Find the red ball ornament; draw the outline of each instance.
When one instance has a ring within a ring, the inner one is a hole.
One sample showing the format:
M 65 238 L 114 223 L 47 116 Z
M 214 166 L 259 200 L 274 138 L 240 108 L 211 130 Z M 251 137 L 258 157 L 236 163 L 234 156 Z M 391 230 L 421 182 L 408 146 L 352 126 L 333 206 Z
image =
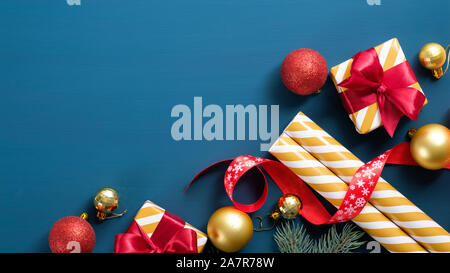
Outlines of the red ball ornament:
M 322 55 L 313 49 L 301 48 L 302 49 L 297 49 L 288 54 L 281 65 L 281 79 L 285 86 L 291 91 L 300 95 L 308 95 L 313 93 L 319 91 L 324 84 L 326 80 L 328 72 L 327 64 Z
M 95 233 L 91 225 L 83 218 L 75 216 L 68 216 L 58 220 L 51 228 L 48 239 L 50 248 L 53 253 L 91 253 L 95 244 Z

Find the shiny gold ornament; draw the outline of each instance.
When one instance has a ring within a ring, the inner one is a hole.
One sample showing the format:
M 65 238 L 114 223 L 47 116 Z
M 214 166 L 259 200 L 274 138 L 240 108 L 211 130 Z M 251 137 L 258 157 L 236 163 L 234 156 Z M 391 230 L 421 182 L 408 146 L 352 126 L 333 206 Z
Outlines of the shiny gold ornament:
M 449 48 L 445 49 L 440 45 L 436 43 L 426 43 L 421 49 L 419 53 L 419 60 L 422 66 L 427 69 L 432 70 L 433 76 L 438 79 L 447 71 L 448 65 L 444 72 L 442 68 L 446 60 L 446 50 Z
M 433 170 L 441 169 L 450 163 L 450 130 L 445 126 L 438 124 L 428 124 L 418 129 L 414 134 L 411 141 L 410 148 L 411 154 L 416 163 L 426 169 Z
M 94 200 L 94 205 L 97 211 L 97 218 L 102 221 L 108 219 L 119 217 L 126 213 L 126 210 L 120 214 L 112 213 L 119 205 L 119 196 L 118 192 L 114 189 L 109 187 L 104 187 L 99 190 L 95 195 Z
M 277 204 L 277 208 L 283 218 L 288 219 L 293 219 L 297 217 L 299 215 L 301 207 L 302 204 L 300 200 L 296 195 L 292 194 L 285 194 L 278 200 Z
M 215 211 L 211 216 L 208 222 L 207 231 L 208 236 L 213 245 L 224 252 L 235 252 L 246 246 L 252 237 L 253 233 L 253 224 L 251 218 L 245 213 L 231 206 L 223 207 Z

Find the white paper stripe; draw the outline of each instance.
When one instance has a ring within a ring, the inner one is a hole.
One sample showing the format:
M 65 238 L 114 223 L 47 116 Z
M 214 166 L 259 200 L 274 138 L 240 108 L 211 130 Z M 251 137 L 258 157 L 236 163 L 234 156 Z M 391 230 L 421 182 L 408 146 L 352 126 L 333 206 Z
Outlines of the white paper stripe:
M 158 214 L 149 216 L 137 219 L 135 219 L 137 223 L 141 226 L 147 225 L 148 224 L 155 223 L 160 221 L 164 214 L 165 213 L 160 213 Z
M 306 131 L 285 131 L 286 134 L 294 138 L 306 138 L 313 137 L 330 136 L 329 134 L 322 130 L 308 130 Z
M 343 180 L 343 181 L 347 183 L 347 184 L 351 182 L 353 177 L 351 176 L 345 176 L 339 175 L 337 176 Z
M 415 206 L 405 205 L 401 205 L 397 206 L 378 206 L 376 207 L 384 212 L 393 213 L 399 213 L 418 212 L 422 212 L 419 208 Z
M 377 110 L 374 117 L 373 121 L 371 125 L 370 131 L 371 131 L 377 128 L 381 125 L 381 117 L 379 109 L 377 109 Z
M 206 244 L 207 240 L 207 238 L 205 237 L 200 237 L 202 238 L 198 238 L 197 241 L 197 245 L 200 246 Z
M 390 221 L 385 221 L 367 222 L 361 222 L 353 220 L 352 220 L 353 222 L 362 228 L 371 229 L 375 229 L 394 228 L 398 228 L 398 226 L 397 226 Z
M 409 228 L 422 228 L 433 227 L 437 227 L 441 228 L 441 226 L 435 222 L 430 220 L 426 220 L 410 221 L 399 221 L 393 220 L 396 224 L 402 227 Z
M 297 114 L 291 122 L 291 123 L 294 122 L 300 122 L 298 123 L 305 122 L 312 122 L 312 120 L 308 117 L 305 115 L 301 114 Z
M 401 47 L 399 47 L 398 53 L 395 60 L 394 65 L 395 66 L 403 62 L 404 62 L 405 58 L 404 52 L 403 51 Z
M 321 161 L 322 164 L 328 167 L 335 168 L 341 168 L 356 167 L 360 167 L 365 164 L 358 160 L 342 160 L 340 161 Z
M 361 210 L 360 214 L 376 213 L 382 213 L 376 209 L 376 208 L 371 205 L 367 205 L 362 209 L 364 210 Z M 369 202 L 368 204 L 370 204 Z
M 450 236 L 445 235 L 439 236 L 429 236 L 425 237 L 421 236 L 417 236 L 411 235 L 411 237 L 412 237 L 417 241 L 425 243 L 445 243 L 450 242 Z
M 326 198 L 335 199 L 343 199 L 345 197 L 346 191 L 342 191 L 330 192 L 317 191 L 319 194 Z
M 373 191 L 371 198 L 382 198 L 399 197 L 405 197 L 397 191 L 391 190 L 381 190 L 379 191 Z M 381 208 L 380 210 L 382 211 Z
M 379 242 L 381 243 L 388 244 L 394 244 L 411 243 L 416 243 L 414 244 L 418 243 L 414 241 L 411 237 L 407 236 L 400 236 L 390 237 L 386 237 L 370 236 Z
M 344 183 L 339 178 L 333 175 L 329 175 L 313 176 L 306 176 L 298 175 L 301 179 L 308 183 L 313 184 L 319 184 L 338 183 Z
M 293 161 L 281 161 L 281 160 L 279 161 L 288 167 L 293 168 L 308 168 L 321 167 L 325 168 L 319 161 L 315 160 L 311 160 Z
M 362 125 L 363 122 L 368 109 L 368 106 L 358 111 L 356 118 L 356 122 L 355 123 L 357 124 L 355 124 L 358 129 L 361 129 Z
M 151 207 L 155 207 L 160 209 L 164 211 L 166 210 L 162 208 L 152 202 L 148 200 L 147 200 L 141 208 L 142 210 L 142 208 Z
M 302 146 L 306 151 L 314 153 L 320 153 L 339 152 L 349 152 L 344 146 L 340 145 L 324 145 L 322 146 Z
M 269 150 L 270 152 L 279 153 L 299 152 L 302 152 L 303 150 L 299 148 L 301 147 L 298 145 L 275 145 L 279 143 L 276 142 Z M 283 143 L 283 140 L 279 139 L 278 142 Z
M 390 40 L 384 43 L 383 44 L 379 55 L 378 55 L 381 66 L 383 66 L 385 62 L 390 49 L 393 41 L 393 39 Z
M 203 233 L 203 232 L 192 226 L 187 223 L 186 223 L 184 227 L 185 228 L 195 230 L 193 231 L 198 232 Z
M 350 59 L 340 64 L 336 73 L 335 79 L 336 83 L 337 84 L 341 83 L 345 74 L 345 72 L 347 69 Z

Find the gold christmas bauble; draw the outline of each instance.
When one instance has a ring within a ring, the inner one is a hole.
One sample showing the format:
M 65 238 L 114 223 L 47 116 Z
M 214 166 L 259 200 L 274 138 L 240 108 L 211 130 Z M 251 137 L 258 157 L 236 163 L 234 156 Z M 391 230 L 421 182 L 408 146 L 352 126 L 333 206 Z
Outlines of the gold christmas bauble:
M 444 48 L 440 45 L 436 43 L 426 43 L 421 49 L 419 53 L 419 60 L 420 62 L 425 68 L 430 70 L 437 69 L 443 66 L 445 62 L 446 58 L 446 53 Z
M 433 170 L 441 169 L 450 163 L 450 130 L 445 126 L 438 124 L 428 124 L 418 129 L 414 134 L 411 141 L 410 148 L 411 154 L 416 163 L 426 169 Z
M 419 53 L 419 60 L 422 66 L 432 71 L 433 76 L 437 79 L 443 76 L 445 72 L 443 71 L 442 66 L 444 65 L 446 58 L 446 50 L 440 45 L 436 43 L 429 43 L 424 45 L 421 49 Z
M 215 247 L 225 252 L 235 252 L 246 246 L 252 237 L 253 233 L 253 224 L 249 215 L 231 206 L 223 207 L 215 211 L 210 218 L 207 227 L 207 233 L 210 240 Z
M 98 212 L 97 218 L 101 220 L 103 220 L 118 207 L 119 203 L 119 196 L 118 192 L 114 189 L 109 187 L 104 187 L 99 190 L 95 195 L 94 200 L 94 205 Z
M 285 194 L 278 200 L 277 204 L 277 208 L 283 218 L 288 219 L 293 219 L 297 217 L 299 215 L 301 207 L 302 204 L 300 200 L 296 195 L 292 194 Z

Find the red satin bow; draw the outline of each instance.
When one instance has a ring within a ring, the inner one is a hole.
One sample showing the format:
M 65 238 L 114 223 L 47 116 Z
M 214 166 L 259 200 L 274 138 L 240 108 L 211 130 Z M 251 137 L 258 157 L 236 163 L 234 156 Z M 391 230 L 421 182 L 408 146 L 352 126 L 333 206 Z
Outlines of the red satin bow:
M 421 109 L 425 101 L 425 96 L 418 90 L 409 86 L 417 82 L 417 80 L 408 62 L 405 61 L 385 71 L 380 64 L 378 56 L 374 48 L 357 53 L 353 58 L 351 70 L 351 76 L 337 85 L 348 89 L 340 94 L 341 99 L 346 110 L 349 114 L 354 113 L 376 102 L 378 103 L 380 113 L 382 122 L 388 134 L 392 137 L 396 127 L 401 117 L 405 115 L 412 120 L 416 120 Z
M 150 238 L 134 219 L 125 233 L 116 235 L 115 240 L 115 253 L 197 253 L 197 237 L 195 231 L 184 227 L 185 223 L 182 219 L 174 215 L 167 211 L 165 211 L 161 220 Z

